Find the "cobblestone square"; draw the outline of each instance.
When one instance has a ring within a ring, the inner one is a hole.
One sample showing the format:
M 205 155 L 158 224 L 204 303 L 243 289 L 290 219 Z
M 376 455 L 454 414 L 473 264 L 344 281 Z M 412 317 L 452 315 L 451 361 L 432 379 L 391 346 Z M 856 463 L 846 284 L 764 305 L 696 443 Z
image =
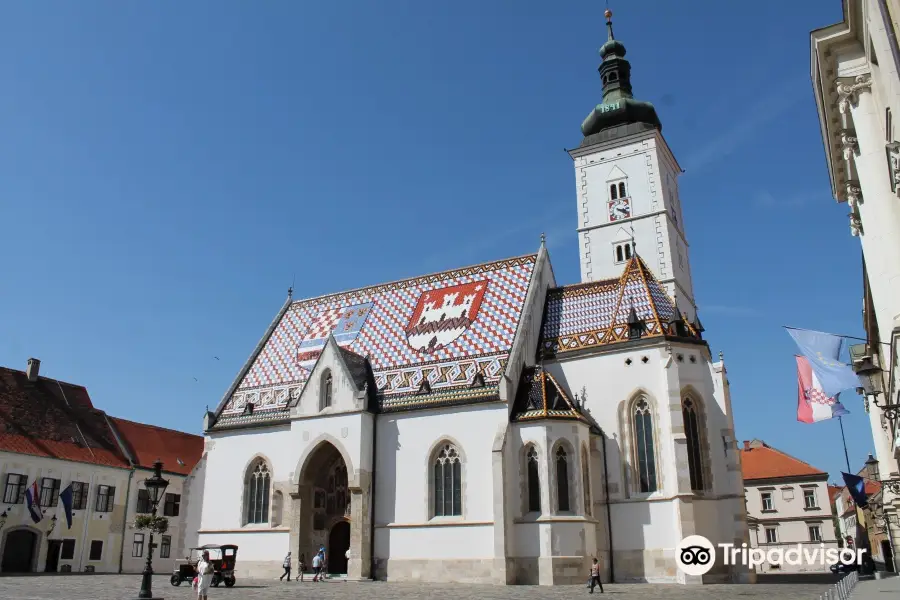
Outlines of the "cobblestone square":
M 368 600 L 400 600 L 430 598 L 472 600 L 566 599 L 586 595 L 585 586 L 558 586 L 554 587 L 428 584 L 330 581 L 319 584 L 292 582 L 288 583 L 275 580 L 240 580 L 234 588 L 217 587 L 210 590 L 210 600 L 236 600 L 248 598 L 263 600 L 306 598 L 326 599 L 364 598 Z M 136 597 L 140 588 L 140 575 L 51 575 L 43 576 L 0 577 L 0 598 L 10 600 L 123 600 Z M 643 584 L 613 584 L 605 586 L 605 593 L 616 598 L 639 598 L 643 600 L 724 600 L 734 598 L 759 598 L 793 600 L 816 600 L 829 586 L 823 583 L 787 583 L 781 584 L 684 586 Z M 154 576 L 153 589 L 156 597 L 171 600 L 187 600 L 196 597 L 190 585 L 170 586 L 167 576 Z

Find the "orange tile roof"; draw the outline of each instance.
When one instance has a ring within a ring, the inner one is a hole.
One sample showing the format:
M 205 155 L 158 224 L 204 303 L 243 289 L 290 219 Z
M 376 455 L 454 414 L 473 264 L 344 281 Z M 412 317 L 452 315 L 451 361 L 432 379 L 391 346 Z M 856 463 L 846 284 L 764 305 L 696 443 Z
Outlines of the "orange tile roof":
M 0 451 L 12 452 L 124 468 L 128 468 L 129 464 L 107 423 L 105 413 L 94 408 L 86 388 L 43 377 L 31 382 L 23 371 L 0 367 Z
M 204 437 L 196 435 L 113 417 L 109 417 L 122 442 L 130 452 L 138 467 L 150 468 L 157 459 L 162 461 L 164 471 L 187 476 L 203 455 Z
M 828 495 L 831 502 L 834 502 L 839 495 L 841 494 L 842 488 L 841 486 L 833 485 L 827 485 Z
M 742 472 L 744 481 L 759 479 L 772 479 L 786 477 L 817 476 L 827 476 L 826 473 L 800 460 L 767 445 L 763 442 L 753 447 L 746 447 L 741 450 Z

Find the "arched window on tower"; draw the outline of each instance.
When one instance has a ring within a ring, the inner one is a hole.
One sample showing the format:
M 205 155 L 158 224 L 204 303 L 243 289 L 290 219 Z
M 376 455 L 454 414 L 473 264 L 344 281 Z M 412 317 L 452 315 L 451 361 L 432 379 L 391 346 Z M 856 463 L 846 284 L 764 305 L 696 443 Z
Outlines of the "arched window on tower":
M 568 454 L 561 445 L 556 452 L 556 470 L 557 498 L 558 510 L 561 512 L 566 512 L 570 510 L 569 484 Z
M 625 182 L 619 182 L 618 185 L 618 189 L 619 197 L 624 199 L 627 195 Z
M 590 482 L 589 457 L 587 450 L 583 447 L 581 452 L 582 464 L 582 478 L 584 509 L 585 516 L 591 516 L 592 513 Z
M 333 380 L 331 370 L 326 370 L 322 377 L 320 410 L 332 406 L 333 384 Z
M 538 454 L 534 446 L 530 446 L 526 454 L 528 495 L 528 512 L 541 512 L 541 497 L 539 471 Z
M 624 246 L 622 245 L 617 245 L 615 249 L 616 253 L 616 262 L 620 263 L 625 261 L 624 260 Z
M 245 480 L 245 503 L 246 509 L 245 522 L 249 524 L 258 524 L 269 523 L 269 510 L 271 475 L 265 460 L 260 458 L 251 465 Z
M 626 260 L 630 260 L 632 257 L 632 244 L 627 242 L 624 246 L 625 261 Z
M 690 476 L 691 490 L 700 491 L 705 489 L 704 473 L 702 457 L 702 450 L 700 430 L 700 421 L 698 417 L 696 404 L 691 398 L 687 397 L 682 400 L 682 409 L 687 446 L 688 462 Z
M 437 517 L 462 516 L 462 496 L 461 492 L 462 468 L 460 456 L 456 447 L 452 444 L 447 443 L 441 445 L 439 450 L 433 460 L 433 515 Z
M 619 199 L 618 198 L 617 188 L 616 184 L 611 184 L 610 187 L 610 199 L 613 200 Z
M 633 413 L 633 428 L 634 458 L 637 471 L 640 492 L 649 493 L 657 490 L 657 476 L 656 471 L 653 426 L 653 419 L 649 405 L 645 398 L 641 398 L 635 403 Z

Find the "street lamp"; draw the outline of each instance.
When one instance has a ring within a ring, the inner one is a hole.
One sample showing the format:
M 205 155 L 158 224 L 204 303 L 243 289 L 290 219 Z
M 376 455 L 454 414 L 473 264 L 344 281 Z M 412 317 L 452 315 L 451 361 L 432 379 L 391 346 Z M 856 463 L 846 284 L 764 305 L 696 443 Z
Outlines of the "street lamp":
M 162 477 L 162 462 L 158 459 L 153 465 L 154 472 L 153 476 L 148 478 L 144 481 L 144 485 L 147 490 L 151 506 L 151 514 L 155 519 L 157 512 L 157 507 L 169 482 Z M 153 540 L 153 528 L 150 529 L 147 559 L 142 574 L 142 578 L 141 589 L 138 596 L 139 599 L 162 600 L 161 598 L 154 598 L 152 591 L 152 558 L 154 545 Z
M 50 521 L 46 532 L 48 538 L 49 538 L 54 530 L 58 520 L 56 515 L 54 515 Z
M 879 403 L 878 397 L 882 394 L 883 388 L 883 382 L 882 378 L 883 370 L 876 365 L 871 356 L 867 356 L 854 364 L 854 369 L 860 380 L 862 387 L 858 390 L 865 394 L 866 402 L 866 408 L 868 411 L 868 396 L 872 397 L 872 402 L 875 406 L 880 408 L 887 418 L 893 423 L 900 415 L 900 404 L 892 404 L 888 398 L 883 404 Z
M 889 490 L 895 494 L 900 495 L 900 478 L 893 477 L 886 479 L 881 479 L 880 476 L 879 461 L 870 454 L 864 464 L 867 476 L 867 479 L 878 482 L 882 485 L 883 489 Z
M 8 516 L 6 510 L 4 510 L 0 516 L 0 531 L 5 526 Z

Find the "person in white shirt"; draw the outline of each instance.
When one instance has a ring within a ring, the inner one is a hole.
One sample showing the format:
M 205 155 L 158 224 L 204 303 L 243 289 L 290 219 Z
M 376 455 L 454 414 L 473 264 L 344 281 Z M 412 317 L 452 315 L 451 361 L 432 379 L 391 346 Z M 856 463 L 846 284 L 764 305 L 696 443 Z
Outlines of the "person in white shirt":
M 198 600 L 208 600 L 208 592 L 214 576 L 214 568 L 210 560 L 208 551 L 204 551 L 196 567 L 198 578 L 197 592 L 198 596 Z
M 291 552 L 288 552 L 283 562 L 284 572 L 280 578 L 282 581 L 286 575 L 287 581 L 291 581 Z
M 314 573 L 313 582 L 318 582 L 321 574 L 322 566 L 322 557 L 320 553 L 317 553 L 314 557 L 312 561 L 312 565 Z

